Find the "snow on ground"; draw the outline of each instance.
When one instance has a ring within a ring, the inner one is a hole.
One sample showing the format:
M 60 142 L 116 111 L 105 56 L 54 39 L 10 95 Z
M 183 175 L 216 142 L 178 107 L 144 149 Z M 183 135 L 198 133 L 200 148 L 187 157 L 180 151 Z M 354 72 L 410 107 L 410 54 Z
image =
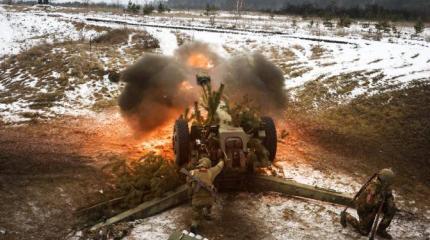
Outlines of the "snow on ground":
M 184 206 L 180 206 L 152 217 L 140 220 L 133 222 L 134 227 L 133 230 L 129 236 L 124 239 L 132 239 L 137 240 L 141 239 L 156 240 L 164 240 L 168 239 L 169 235 L 176 230 L 179 226 L 179 224 L 182 220 L 181 218 L 186 214 L 187 208 Z M 179 227 L 186 229 L 184 225 Z
M 400 36 L 396 37 L 394 33 L 381 33 L 381 41 L 367 40 L 366 34 L 377 34 L 375 29 L 362 27 L 360 22 L 353 25 L 349 29 L 325 28 L 321 23 L 310 26 L 308 21 L 294 21 L 294 17 L 278 16 L 272 19 L 266 15 L 246 14 L 240 19 L 233 18 L 229 13 L 221 12 L 213 26 L 208 22 L 208 18 L 200 15 L 192 17 L 180 16 L 170 13 L 165 15 L 149 16 L 115 15 L 108 13 L 89 12 L 84 14 L 55 12 L 46 12 L 33 8 L 29 11 L 7 11 L 5 7 L 0 7 L 0 55 L 16 53 L 42 41 L 48 41 L 87 38 L 96 34 L 93 30 L 78 31 L 70 21 L 117 28 L 128 27 L 147 31 L 160 41 L 160 53 L 172 55 L 177 46 L 177 34 L 180 33 L 192 39 L 208 42 L 224 57 L 247 52 L 260 51 L 282 69 L 284 73 L 286 87 L 293 97 L 302 89 L 305 84 L 317 80 L 330 85 L 336 77 L 355 82 L 354 88 L 342 93 L 347 100 L 364 94 L 371 95 L 395 88 L 406 87 L 411 81 L 428 81 L 430 74 L 430 43 L 426 42 L 420 37 L 412 37 L 412 27 L 399 27 Z M 49 116 L 60 114 L 87 114 L 94 102 L 89 96 L 100 89 L 92 84 L 83 84 L 67 94 L 65 100 L 55 106 L 45 115 Z M 17 115 L 26 107 L 23 101 L 8 105 L 1 105 L 3 121 L 11 122 L 23 120 Z M 4 82 L 0 82 L 0 91 L 10 91 Z M 106 79 L 102 81 L 101 87 L 112 87 Z M 95 22 L 87 18 L 99 19 L 107 22 Z M 36 85 L 37 79 L 32 79 L 30 84 Z M 20 75 L 15 75 L 15 81 L 19 80 Z M 37 114 L 44 115 L 43 110 Z M 427 29 L 423 36 L 429 33 Z M 103 63 L 107 59 L 100 59 Z M 118 96 L 113 93 L 112 98 Z M 343 32 L 341 37 L 339 31 Z
M 162 54 L 172 56 L 175 50 L 178 46 L 177 40 L 175 35 L 168 29 L 164 29 L 148 28 L 147 31 L 153 36 L 159 40 L 160 46 L 160 50 Z
M 315 201 L 279 195 L 275 193 L 254 194 L 246 193 L 239 193 L 232 196 L 223 195 L 224 201 L 224 209 L 214 208 L 214 220 L 204 223 L 203 227 L 213 228 L 219 232 L 215 237 L 211 230 L 209 239 L 236 239 L 238 231 L 248 231 L 253 233 L 253 239 L 279 240 L 302 239 L 369 239 L 358 234 L 350 227 L 343 229 L 339 222 L 339 214 L 345 207 Z M 191 208 L 186 204 L 150 218 L 133 222 L 134 228 L 126 239 L 135 240 L 166 239 L 173 232 L 188 229 Z M 393 221 L 389 230 L 395 239 L 428 239 L 430 233 L 427 228 L 430 223 L 430 217 L 423 219 L 416 218 L 406 220 L 399 214 Z M 240 214 L 241 218 L 236 219 L 236 224 L 222 224 L 231 219 L 223 219 Z M 255 229 L 241 229 L 241 223 L 247 226 L 255 224 Z M 350 214 L 356 215 L 354 211 L 349 210 Z M 201 230 L 204 236 L 205 231 Z
M 258 194 L 244 192 L 236 193 L 222 194 L 223 202 L 223 209 L 216 206 L 213 212 L 214 219 L 203 224 L 201 234 L 213 240 L 246 239 L 282 240 L 309 239 L 353 239 L 362 240 L 369 239 L 355 232 L 352 227 L 342 228 L 339 222 L 339 214 L 345 208 L 343 206 L 307 199 L 288 196 L 276 193 L 262 193 Z M 323 172 L 305 164 L 298 164 L 286 161 L 279 161 L 274 164 L 282 171 L 283 177 L 314 186 L 352 194 L 356 192 L 362 185 L 356 178 L 367 178 L 363 176 L 353 176 L 339 173 Z M 175 231 L 187 230 L 191 220 L 191 208 L 188 203 L 152 217 L 132 222 L 133 228 L 130 234 L 125 239 L 134 240 L 167 239 L 169 235 Z M 415 215 L 400 211 L 393 220 L 389 230 L 395 239 L 416 240 L 427 240 L 430 236 L 428 228 L 430 221 L 430 210 L 408 209 L 405 205 L 403 198 L 394 192 L 397 207 L 403 210 L 409 211 Z M 358 216 L 354 210 L 348 209 L 349 213 L 356 217 Z
M 347 193 L 352 194 L 359 190 L 361 186 L 356 180 L 356 179 L 348 175 L 330 172 L 326 173 L 315 169 L 308 165 L 302 164 L 297 164 L 293 162 L 283 161 L 277 161 L 275 165 L 282 170 L 281 176 L 285 178 L 291 179 L 304 184 L 312 185 L 316 187 L 334 190 L 334 191 Z
M 207 23 L 208 19 L 204 17 L 197 18 L 175 17 L 150 16 L 145 16 L 142 21 L 140 17 L 127 16 L 125 22 L 136 28 L 140 25 L 160 40 L 162 52 L 168 55 L 172 54 L 177 43 L 173 33 L 178 31 L 187 35 L 192 39 L 204 41 L 212 44 L 218 48 L 230 49 L 230 53 L 261 51 L 279 65 L 295 66 L 291 69 L 284 69 L 287 89 L 299 88 L 308 82 L 319 78 L 323 80 L 334 76 L 362 71 L 368 74 L 369 78 L 376 77 L 382 74 L 381 80 L 371 84 L 364 82 L 349 94 L 354 97 L 366 92 L 370 94 L 380 91 L 380 88 L 398 84 L 405 86 L 413 80 L 420 80 L 427 79 L 430 74 L 430 44 L 419 37 L 412 37 L 412 27 L 402 27 L 400 37 L 395 37 L 394 34 L 381 33 L 381 41 L 376 41 L 364 39 L 363 34 L 369 34 L 378 35 L 375 29 L 363 29 L 358 23 L 347 29 L 328 29 L 321 26 L 308 27 L 302 23 L 293 28 L 286 24 L 282 20 L 292 20 L 287 17 L 280 17 L 276 20 L 243 16 L 243 19 L 222 18 L 219 26 L 212 26 Z M 97 19 L 112 20 L 112 16 L 94 13 L 89 17 Z M 282 56 L 282 51 L 287 49 L 294 53 L 290 60 Z M 75 14 L 62 14 L 63 17 L 78 19 L 85 21 L 83 17 Z M 229 25 L 237 22 L 241 22 L 239 27 L 229 30 Z M 319 55 L 313 52 L 319 48 L 323 51 Z M 343 37 L 337 35 L 340 30 L 345 32 Z M 280 55 L 278 60 L 275 56 L 276 50 Z M 430 34 L 427 29 L 423 36 Z M 266 33 L 259 33 L 254 31 L 266 31 Z M 174 29 L 185 27 L 190 29 Z M 159 26 L 164 28 L 154 27 L 148 26 Z M 271 34 L 270 32 L 282 34 Z
M 193 19 L 171 15 L 150 17 L 116 16 L 104 13 L 78 14 L 64 14 L 50 15 L 42 11 L 18 12 L 10 13 L 0 6 L 0 55 L 16 53 L 46 39 L 50 41 L 88 37 L 95 33 L 90 31 L 80 32 L 69 22 L 59 20 L 74 20 L 97 25 L 117 28 L 124 27 L 123 23 L 100 22 L 89 21 L 85 17 L 94 17 L 110 21 L 122 19 L 133 28 L 146 30 L 160 41 L 160 52 L 171 56 L 178 45 L 176 33 L 179 32 L 188 36 L 192 39 L 209 42 L 224 57 L 251 51 L 261 51 L 284 71 L 286 88 L 299 90 L 303 85 L 316 79 L 326 79 L 351 73 L 358 73 L 366 78 L 377 80 L 367 81 L 357 77 L 358 84 L 349 94 L 350 98 L 365 94 L 381 93 L 383 87 L 392 86 L 403 87 L 413 80 L 427 81 L 430 74 L 430 44 L 418 38 L 410 38 L 411 28 L 402 28 L 403 34 L 398 38 L 384 34 L 381 41 L 364 40 L 362 34 L 369 31 L 356 24 L 346 31 L 346 37 L 336 36 L 336 30 L 328 30 L 319 26 L 307 27 L 305 22 L 299 22 L 294 28 L 284 22 L 292 20 L 287 17 L 276 17 L 274 21 L 266 16 L 248 15 L 237 21 L 227 14 L 220 15 L 213 29 L 207 18 L 197 16 Z M 241 193 L 228 200 L 227 210 L 238 211 L 246 218 L 262 224 L 265 239 L 365 239 L 356 234 L 350 229 L 341 229 L 338 223 L 338 215 L 342 207 L 324 203 L 283 196 L 271 193 L 258 195 Z M 283 176 L 304 183 L 348 193 L 355 193 L 360 186 L 355 177 L 341 174 L 334 175 L 314 169 L 309 166 L 284 162 L 280 164 Z M 48 112 L 37 109 L 39 114 L 55 115 L 84 114 L 91 114 L 91 108 L 96 100 L 91 96 L 105 86 L 111 94 L 117 91 L 117 87 L 112 85 L 105 75 L 102 81 L 82 83 L 66 93 L 64 100 L 53 105 Z M 172 231 L 186 229 L 190 209 L 186 206 L 181 206 L 147 219 L 137 221 L 129 239 L 165 239 Z M 428 239 L 430 234 L 428 230 L 430 214 L 427 209 L 424 219 L 405 220 L 397 217 L 392 224 L 391 231 L 395 237 L 403 239 Z M 0 115 L 4 122 L 18 122 L 22 120 L 19 113 L 26 111 L 31 102 L 21 100 L 6 104 L 0 104 Z M 11 91 L 8 87 L 8 82 L 21 81 L 21 75 L 17 74 L 14 78 L 0 84 L 0 92 Z M 38 81 L 37 77 L 25 82 L 27 86 L 35 88 Z M 252 30 L 281 31 L 283 34 L 256 33 Z M 224 32 L 225 28 L 233 25 L 248 31 L 238 31 L 234 29 Z M 219 210 L 214 213 L 218 222 L 222 222 L 221 214 Z M 157 24 L 164 27 L 139 26 L 135 24 Z M 173 29 L 165 27 L 187 26 L 187 29 Z M 53 77 L 58 77 L 62 73 L 52 72 Z M 41 87 L 39 91 L 48 91 Z
M 39 15 L 35 13 L 17 12 L 8 12 L 0 4 L 0 57 L 5 54 L 15 54 L 24 49 L 27 49 L 43 41 L 51 42 L 55 40 L 75 40 L 84 37 L 88 37 L 97 33 L 94 31 L 78 32 L 71 23 L 65 22 L 52 17 L 49 17 L 44 14 Z

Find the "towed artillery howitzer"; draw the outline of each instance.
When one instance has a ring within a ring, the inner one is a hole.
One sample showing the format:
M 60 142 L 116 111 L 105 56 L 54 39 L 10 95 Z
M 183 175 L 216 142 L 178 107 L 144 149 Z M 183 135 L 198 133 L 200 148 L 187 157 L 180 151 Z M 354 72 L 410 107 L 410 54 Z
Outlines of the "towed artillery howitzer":
M 243 126 L 243 121 L 233 119 L 228 109 L 229 107 L 222 98 L 224 87 L 223 83 L 217 91 L 212 91 L 209 76 L 197 76 L 197 83 L 203 88 L 203 102 L 202 106 L 207 112 L 206 120 L 203 118 L 197 102 L 194 107 L 194 113 L 190 119 L 183 115 L 175 121 L 173 135 L 173 147 L 175 154 L 175 162 L 180 167 L 186 165 L 195 165 L 202 155 L 208 157 L 215 165 L 220 159 L 224 159 L 227 170 L 234 170 L 238 172 L 253 172 L 257 163 L 259 167 L 268 167 L 275 158 L 277 149 L 277 139 L 275 123 L 272 118 L 252 116 L 253 126 Z M 258 156 L 264 154 L 267 161 L 263 162 L 259 161 Z M 258 147 L 262 154 L 256 154 L 255 148 Z M 190 130 L 188 124 L 192 120 Z M 234 121 L 239 124 L 233 124 Z
M 295 196 L 307 198 L 349 206 L 353 205 L 351 196 L 328 189 L 325 189 L 310 185 L 302 184 L 292 180 L 271 176 L 259 175 L 254 172 L 256 167 L 267 167 L 275 160 L 277 148 L 277 137 L 275 124 L 271 117 L 261 117 L 253 127 L 232 124 L 233 120 L 228 112 L 228 107 L 222 98 L 224 87 L 222 83 L 217 91 L 212 91 L 209 76 L 197 76 L 197 82 L 203 89 L 203 102 L 200 106 L 196 101 L 194 105 L 194 114 L 188 118 L 188 110 L 175 121 L 172 139 L 176 165 L 180 167 L 186 166 L 191 167 L 203 156 L 210 158 L 214 165 L 223 157 L 226 167 L 216 180 L 215 184 L 219 191 L 252 191 L 257 192 L 272 191 Z M 167 192 L 163 197 L 144 202 L 136 207 L 108 219 L 92 227 L 92 230 L 126 219 L 135 218 L 146 218 L 188 201 L 188 188 L 185 184 L 172 191 Z M 250 141 L 260 142 L 267 155 L 268 163 L 263 163 L 249 146 Z M 205 108 L 207 114 L 204 118 L 201 114 L 200 108 Z M 193 120 L 190 129 L 188 123 Z

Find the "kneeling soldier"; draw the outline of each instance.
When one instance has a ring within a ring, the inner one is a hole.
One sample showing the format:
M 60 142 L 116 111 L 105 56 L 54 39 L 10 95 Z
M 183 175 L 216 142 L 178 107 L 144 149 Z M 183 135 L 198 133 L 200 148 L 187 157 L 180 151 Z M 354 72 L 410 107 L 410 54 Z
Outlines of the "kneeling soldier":
M 192 195 L 192 217 L 191 232 L 196 233 L 197 229 L 204 218 L 209 218 L 212 206 L 215 200 L 210 191 L 202 187 L 192 179 L 188 178 L 187 182 Z M 210 188 L 214 188 L 213 183 L 216 177 L 222 170 L 224 166 L 224 161 L 221 160 L 215 167 L 211 167 L 211 160 L 205 157 L 200 159 L 198 165 L 196 169 L 190 172 L 192 176 L 193 176 L 202 183 Z
M 384 215 L 376 231 L 377 235 L 383 238 L 392 239 L 391 235 L 386 230 L 390 224 L 396 212 L 391 186 L 395 176 L 391 169 L 382 169 L 374 178 L 370 180 L 369 184 L 364 186 L 364 188 L 361 193 L 357 196 L 354 203 L 360 220 L 358 220 L 344 210 L 341 214 L 341 223 L 343 227 L 346 227 L 348 223 L 354 227 L 360 234 L 367 236 L 372 229 L 376 216 L 379 210 Z

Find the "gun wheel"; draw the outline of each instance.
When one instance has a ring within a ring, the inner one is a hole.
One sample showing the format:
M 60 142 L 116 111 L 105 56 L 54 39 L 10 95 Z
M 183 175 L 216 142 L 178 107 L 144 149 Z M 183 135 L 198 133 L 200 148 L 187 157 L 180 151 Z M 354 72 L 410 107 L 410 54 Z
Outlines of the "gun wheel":
M 179 119 L 175 121 L 173 137 L 173 147 L 175 155 L 175 162 L 178 166 L 182 166 L 187 163 L 188 163 L 189 159 L 190 151 L 190 143 L 189 145 L 190 139 L 188 125 L 187 121 L 184 119 Z
M 275 158 L 277 150 L 277 136 L 275 124 L 272 118 L 270 117 L 262 117 L 261 120 L 263 123 L 266 136 L 264 140 L 263 139 L 263 144 L 268 151 L 269 153 L 269 159 L 272 163 Z

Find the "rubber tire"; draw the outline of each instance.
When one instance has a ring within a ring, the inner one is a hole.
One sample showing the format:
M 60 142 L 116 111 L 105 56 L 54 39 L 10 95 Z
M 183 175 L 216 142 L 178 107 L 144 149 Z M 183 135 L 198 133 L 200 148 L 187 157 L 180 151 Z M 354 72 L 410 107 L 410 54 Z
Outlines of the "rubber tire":
M 268 150 L 269 154 L 269 159 L 272 163 L 274 159 L 275 159 L 277 150 L 277 136 L 275 124 L 272 118 L 270 117 L 262 117 L 261 120 L 263 123 L 265 127 L 264 128 L 266 136 L 263 142 L 264 147 Z
M 182 119 L 177 119 L 175 122 L 174 128 L 173 139 L 173 148 L 175 155 L 175 161 L 176 165 L 180 167 L 187 163 L 188 163 L 190 155 L 190 137 L 187 120 Z

